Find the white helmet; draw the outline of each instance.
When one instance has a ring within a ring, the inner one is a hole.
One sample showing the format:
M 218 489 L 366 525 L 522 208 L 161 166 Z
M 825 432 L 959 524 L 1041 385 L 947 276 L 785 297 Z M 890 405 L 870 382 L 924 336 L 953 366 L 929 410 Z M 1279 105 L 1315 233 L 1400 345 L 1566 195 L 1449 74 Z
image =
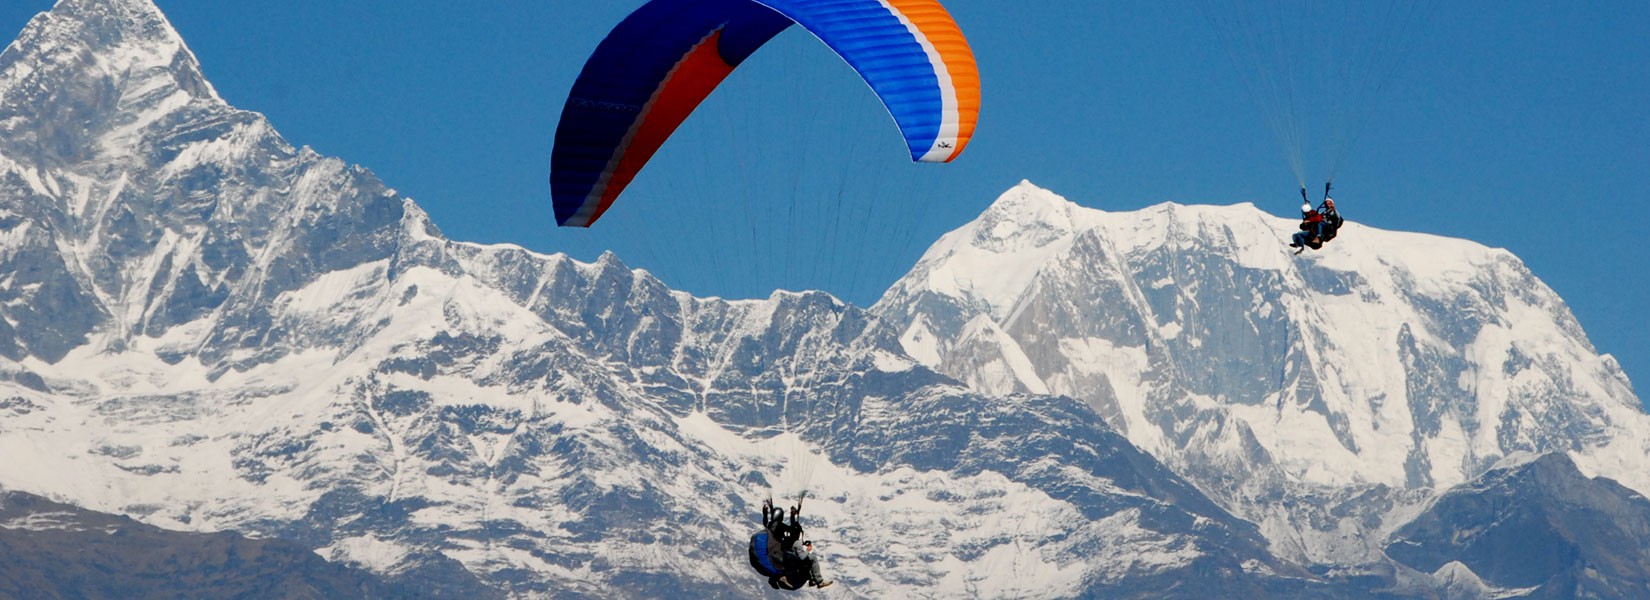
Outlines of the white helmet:
M 1313 207 L 1308 203 L 1302 205 L 1301 210 L 1302 213 L 1307 213 L 1312 211 Z

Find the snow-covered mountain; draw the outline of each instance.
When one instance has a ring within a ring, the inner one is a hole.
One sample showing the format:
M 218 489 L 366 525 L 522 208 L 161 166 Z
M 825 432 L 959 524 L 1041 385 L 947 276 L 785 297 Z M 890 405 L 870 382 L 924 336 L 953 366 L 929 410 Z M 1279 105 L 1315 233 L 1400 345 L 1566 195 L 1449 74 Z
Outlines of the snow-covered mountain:
M 1650 494 L 1650 421 L 1614 358 L 1598 355 L 1563 302 L 1510 253 L 1464 241 L 1380 230 L 1352 222 L 1325 251 L 1294 257 L 1283 248 L 1295 222 L 1268 216 L 1251 205 L 1216 207 L 1167 204 L 1125 214 L 1086 209 L 1026 182 L 1005 194 L 977 220 L 943 237 L 873 310 L 896 328 L 909 355 L 982 391 L 1069 395 L 1086 401 L 1138 447 L 1163 460 L 1237 514 L 1262 524 L 1278 550 L 1296 558 L 1333 563 L 1374 559 L 1383 535 L 1434 491 L 1469 482 L 1510 456 L 1564 451 L 1584 470 Z M 1331 512 L 1363 512 L 1363 524 L 1330 517 Z
M 842 592 L 860 595 L 1080 595 L 1099 588 L 1130 596 L 1177 584 L 1185 598 L 1227 589 L 1294 591 L 1317 586 L 1269 554 L 1255 527 L 1235 518 L 1112 431 L 1083 403 L 1052 397 L 982 396 L 911 362 L 866 313 L 821 294 L 778 294 L 764 301 L 701 300 L 675 291 L 607 256 L 595 264 L 445 240 L 419 209 L 365 171 L 286 144 L 260 115 L 231 108 L 204 82 L 195 59 L 150 0 L 63 0 L 0 55 L 0 200 L 6 232 L 0 242 L 4 412 L 0 416 L 0 484 L 170 528 L 239 531 L 307 543 L 329 559 L 366 567 L 433 592 L 470 593 L 454 564 L 511 593 L 567 596 L 758 595 L 766 589 L 745 564 L 743 544 L 762 494 L 807 472 L 822 495 L 808 506 L 812 535 L 822 539 Z
M 759 597 L 769 590 L 746 566 L 744 542 L 766 493 L 809 487 L 808 534 L 822 543 L 836 595 L 877 597 L 1346 598 L 1549 590 L 1504 578 L 1446 540 L 1449 524 L 1424 523 L 1424 554 L 1391 543 L 1446 503 L 1448 487 L 1486 481 L 1528 452 L 1566 451 L 1584 471 L 1645 491 L 1645 419 L 1614 361 L 1596 356 L 1561 303 L 1510 256 L 1459 242 L 1355 228 L 1327 254 L 1297 263 L 1266 238 L 1290 226 L 1250 208 L 1167 207 L 1118 216 L 1081 209 L 1027 185 L 1014 190 L 976 222 L 948 236 L 872 311 L 815 292 L 744 301 L 692 298 L 607 255 L 594 263 L 445 239 L 420 208 L 362 169 L 286 143 L 263 117 L 225 104 L 152 0 L 59 0 L 0 56 L 0 487 L 173 529 L 281 538 L 428 596 Z M 1606 486 L 1587 497 L 1632 522 L 1647 509 L 1629 492 Z M 1620 542 L 1617 529 L 1568 528 L 1561 538 L 1578 549 Z M 1633 589 L 1642 571 L 1618 568 L 1603 589 Z M 1592 550 L 1564 568 L 1591 569 Z

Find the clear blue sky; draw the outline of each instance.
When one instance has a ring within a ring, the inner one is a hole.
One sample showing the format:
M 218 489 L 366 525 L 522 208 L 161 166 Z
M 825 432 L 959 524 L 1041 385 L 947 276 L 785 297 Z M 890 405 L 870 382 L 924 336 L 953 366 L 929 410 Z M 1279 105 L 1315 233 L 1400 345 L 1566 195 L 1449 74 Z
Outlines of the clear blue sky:
M 1219 38 L 1194 1 L 946 0 L 973 43 L 985 82 L 985 105 L 976 141 L 957 164 L 905 165 L 903 144 L 881 108 L 845 66 L 807 36 L 790 32 L 737 73 L 664 150 L 615 209 L 591 232 L 554 229 L 546 183 L 551 139 L 562 102 L 587 54 L 639 1 L 158 0 L 230 103 L 266 114 L 291 142 L 365 166 L 428 209 L 450 238 L 508 243 L 590 259 L 611 247 L 628 263 L 658 272 L 671 285 L 703 295 L 762 296 L 775 287 L 820 287 L 867 305 L 939 235 L 971 219 L 1005 188 L 1025 178 L 1091 207 L 1124 211 L 1171 200 L 1186 203 L 1253 202 L 1283 216 L 1295 210 L 1294 178 Z M 1379 227 L 1455 236 L 1510 249 L 1567 299 L 1599 349 L 1617 355 L 1636 382 L 1650 382 L 1650 244 L 1650 81 L 1650 3 L 1638 1 L 1565 2 L 1510 0 L 1498 2 L 1441 2 L 1361 139 L 1337 179 L 1338 198 L 1348 218 Z M 8 0 L 0 5 L 0 26 L 8 37 L 51 0 Z

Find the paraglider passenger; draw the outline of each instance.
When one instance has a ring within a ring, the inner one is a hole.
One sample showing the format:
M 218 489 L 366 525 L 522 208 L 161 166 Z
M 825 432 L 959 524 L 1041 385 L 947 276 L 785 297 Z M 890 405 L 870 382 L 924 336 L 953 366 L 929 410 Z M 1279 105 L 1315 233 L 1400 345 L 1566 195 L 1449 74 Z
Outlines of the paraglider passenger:
M 1303 214 L 1300 226 L 1301 231 L 1293 235 L 1290 247 L 1297 249 L 1295 254 L 1299 254 L 1309 247 L 1316 249 L 1321 248 L 1325 220 L 1323 215 L 1308 204 L 1303 204 L 1301 208 Z
M 793 551 L 787 554 L 787 560 L 790 572 L 786 577 L 796 577 L 806 572 L 808 579 L 808 585 L 818 588 L 829 587 L 834 582 L 823 579 L 819 562 L 813 555 L 813 544 L 810 540 L 793 547 Z

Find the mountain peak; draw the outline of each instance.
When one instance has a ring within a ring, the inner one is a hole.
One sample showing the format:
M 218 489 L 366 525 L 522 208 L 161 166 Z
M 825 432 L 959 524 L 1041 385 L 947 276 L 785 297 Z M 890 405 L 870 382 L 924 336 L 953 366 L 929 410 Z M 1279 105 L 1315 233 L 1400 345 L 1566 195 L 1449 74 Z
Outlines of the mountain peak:
M 61 120 L 66 116 L 91 116 L 96 127 L 95 116 L 145 106 L 173 111 L 194 101 L 223 106 L 223 101 L 202 74 L 199 63 L 176 30 L 151 0 L 61 0 L 51 11 L 35 17 L 0 57 L 0 116 L 39 122 L 79 122 Z M 42 109 L 77 110 L 85 115 L 64 115 Z M 8 133 L 18 125 L 7 124 Z M 147 117 L 159 117 L 151 111 Z
M 1023 180 L 1003 194 L 981 215 L 980 220 L 995 223 L 1009 222 L 1030 224 L 1034 223 L 1060 230 L 1069 230 L 1072 224 L 1071 217 L 1073 209 L 1079 208 L 1076 204 L 1047 189 L 1039 187 L 1028 180 Z M 1000 233 L 1008 234 L 1013 232 L 1004 231 Z
M 895 284 L 883 301 L 924 290 L 962 300 L 966 304 L 989 307 L 990 313 L 1003 318 L 1044 266 L 1064 256 L 1085 234 L 1094 236 L 1123 253 L 1149 250 L 1172 240 L 1231 238 L 1222 231 L 1240 227 L 1249 243 L 1240 250 L 1245 254 L 1254 254 L 1250 261 L 1280 267 L 1283 255 L 1258 242 L 1277 240 L 1276 247 L 1285 245 L 1278 233 L 1289 225 L 1248 203 L 1228 206 L 1185 205 L 1167 202 L 1130 212 L 1110 212 L 1082 206 L 1025 180 L 1003 193 L 977 219 L 948 234 L 928 250 L 911 275 Z
M 14 54 L 23 53 L 62 58 L 85 53 L 96 54 L 108 70 L 115 71 L 146 67 L 171 66 L 179 53 L 190 54 L 183 40 L 165 16 L 151 0 L 60 0 L 53 9 L 34 18 L 7 51 L 7 67 L 18 61 Z M 111 49 L 129 50 L 124 53 L 109 53 Z
M 165 23 L 166 18 L 152 0 L 59 0 L 52 9 L 52 14 L 79 14 L 112 16 L 118 18 L 154 23 Z
M 1004 193 L 975 220 L 947 234 L 928 250 L 913 271 L 890 289 L 879 304 L 925 289 L 961 299 L 970 304 L 987 306 L 994 313 L 1004 310 L 1029 282 L 1043 263 L 1062 252 L 1085 226 L 1080 219 L 1098 211 L 1085 209 L 1054 193 L 1025 180 Z

